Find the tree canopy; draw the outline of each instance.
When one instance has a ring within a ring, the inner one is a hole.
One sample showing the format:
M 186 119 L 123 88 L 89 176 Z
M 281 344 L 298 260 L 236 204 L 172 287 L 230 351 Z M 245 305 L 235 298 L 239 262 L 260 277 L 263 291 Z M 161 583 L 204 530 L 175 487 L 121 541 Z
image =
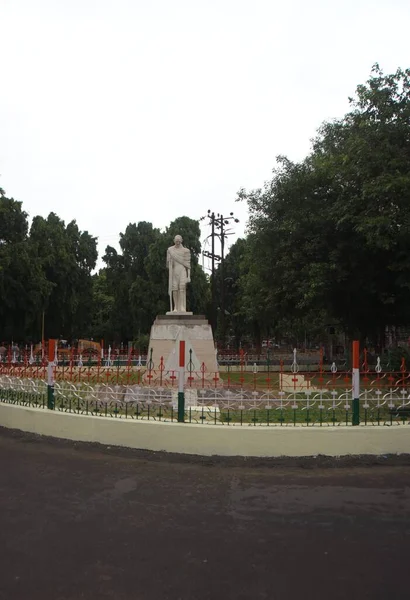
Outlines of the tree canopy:
M 342 119 L 324 123 L 319 130 L 310 154 L 301 162 L 295 163 L 284 157 L 278 157 L 272 180 L 262 188 L 248 192 L 241 190 L 238 198 L 247 200 L 250 213 L 249 259 L 250 265 L 249 276 L 244 283 L 244 307 L 250 316 L 262 316 L 263 321 L 279 327 L 287 321 L 314 318 L 322 310 L 325 321 L 336 321 L 351 334 L 380 338 L 386 326 L 409 324 L 410 276 L 410 70 L 398 70 L 394 75 L 384 75 L 379 66 L 375 64 L 369 81 L 357 88 L 356 97 L 350 99 L 351 109 Z
M 87 328 L 92 299 L 91 273 L 95 266 L 97 258 L 96 239 L 86 232 L 81 232 L 74 220 L 67 225 L 56 215 L 51 212 L 47 219 L 39 216 L 33 218 L 30 230 L 27 215 L 22 209 L 21 203 L 9 198 L 2 192 L 0 199 L 0 327 L 3 339 L 22 339 L 38 341 L 41 337 L 42 314 L 47 312 L 47 333 L 49 337 L 67 336 L 71 338 L 78 336 Z
M 129 223 L 123 232 L 119 234 L 119 250 L 107 245 L 103 258 L 105 266 L 95 273 L 97 257 L 96 238 L 86 232 L 81 232 L 74 220 L 66 225 L 54 212 L 46 218 L 35 216 L 29 229 L 27 214 L 23 211 L 21 203 L 7 197 L 1 189 L 0 203 L 0 328 L 2 340 L 41 340 L 42 315 L 45 314 L 45 336 L 73 339 L 87 337 L 118 342 L 138 339 L 146 336 L 157 314 L 169 311 L 168 280 L 166 265 L 166 251 L 177 233 L 183 236 L 185 245 L 192 252 L 191 277 L 192 284 L 188 289 L 188 307 L 197 314 L 206 312 L 209 301 L 208 279 L 197 261 L 201 251 L 199 222 L 184 216 L 177 218 L 162 232 L 149 222 Z

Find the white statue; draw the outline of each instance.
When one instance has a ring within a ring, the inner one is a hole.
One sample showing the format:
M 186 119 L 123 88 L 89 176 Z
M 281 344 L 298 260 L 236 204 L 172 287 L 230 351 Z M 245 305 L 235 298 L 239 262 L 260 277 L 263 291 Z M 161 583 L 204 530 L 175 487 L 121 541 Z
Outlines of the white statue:
M 191 256 L 190 251 L 182 245 L 182 236 L 176 235 L 174 239 L 174 246 L 169 247 L 167 251 L 167 267 L 169 270 L 169 279 L 168 290 L 170 297 L 170 311 L 175 312 L 186 312 L 186 284 L 190 282 Z

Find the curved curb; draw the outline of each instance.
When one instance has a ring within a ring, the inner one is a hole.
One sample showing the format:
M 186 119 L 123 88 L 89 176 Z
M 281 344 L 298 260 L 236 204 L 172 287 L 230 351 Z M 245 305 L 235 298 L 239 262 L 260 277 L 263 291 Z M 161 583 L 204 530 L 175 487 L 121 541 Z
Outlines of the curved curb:
M 329 456 L 403 454 L 410 453 L 410 427 L 403 425 L 398 426 L 322 427 L 318 426 L 304 427 L 244 427 L 186 424 L 136 420 L 128 420 L 67 413 L 0 403 L 0 426 L 36 434 L 77 441 L 146 450 L 205 456 L 288 457 Z

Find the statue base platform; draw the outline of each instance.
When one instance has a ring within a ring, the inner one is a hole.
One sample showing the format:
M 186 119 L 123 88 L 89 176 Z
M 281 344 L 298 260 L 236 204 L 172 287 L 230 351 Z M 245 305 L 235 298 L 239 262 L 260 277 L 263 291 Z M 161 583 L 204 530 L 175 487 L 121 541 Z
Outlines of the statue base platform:
M 216 358 L 216 353 L 211 326 L 203 315 L 194 315 L 190 313 L 181 313 L 171 312 L 164 315 L 158 315 L 151 329 L 147 361 L 147 370 L 144 379 L 151 373 L 150 383 L 157 386 L 161 379 L 164 385 L 172 384 L 177 385 L 179 358 L 179 341 L 185 340 L 185 376 L 186 382 L 191 376 L 190 385 L 199 386 L 204 379 L 211 380 L 218 375 L 219 369 Z

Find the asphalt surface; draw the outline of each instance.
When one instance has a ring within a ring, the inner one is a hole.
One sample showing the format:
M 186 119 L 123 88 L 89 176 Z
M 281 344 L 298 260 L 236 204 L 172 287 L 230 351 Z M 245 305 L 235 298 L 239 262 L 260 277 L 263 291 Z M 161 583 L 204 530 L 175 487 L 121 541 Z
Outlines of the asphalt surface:
M 113 599 L 117 600 L 294 599 L 406 599 L 410 598 L 410 456 L 337 460 L 320 457 L 313 459 L 252 460 L 180 457 L 44 439 L 0 428 L 0 599 L 36 600 Z

